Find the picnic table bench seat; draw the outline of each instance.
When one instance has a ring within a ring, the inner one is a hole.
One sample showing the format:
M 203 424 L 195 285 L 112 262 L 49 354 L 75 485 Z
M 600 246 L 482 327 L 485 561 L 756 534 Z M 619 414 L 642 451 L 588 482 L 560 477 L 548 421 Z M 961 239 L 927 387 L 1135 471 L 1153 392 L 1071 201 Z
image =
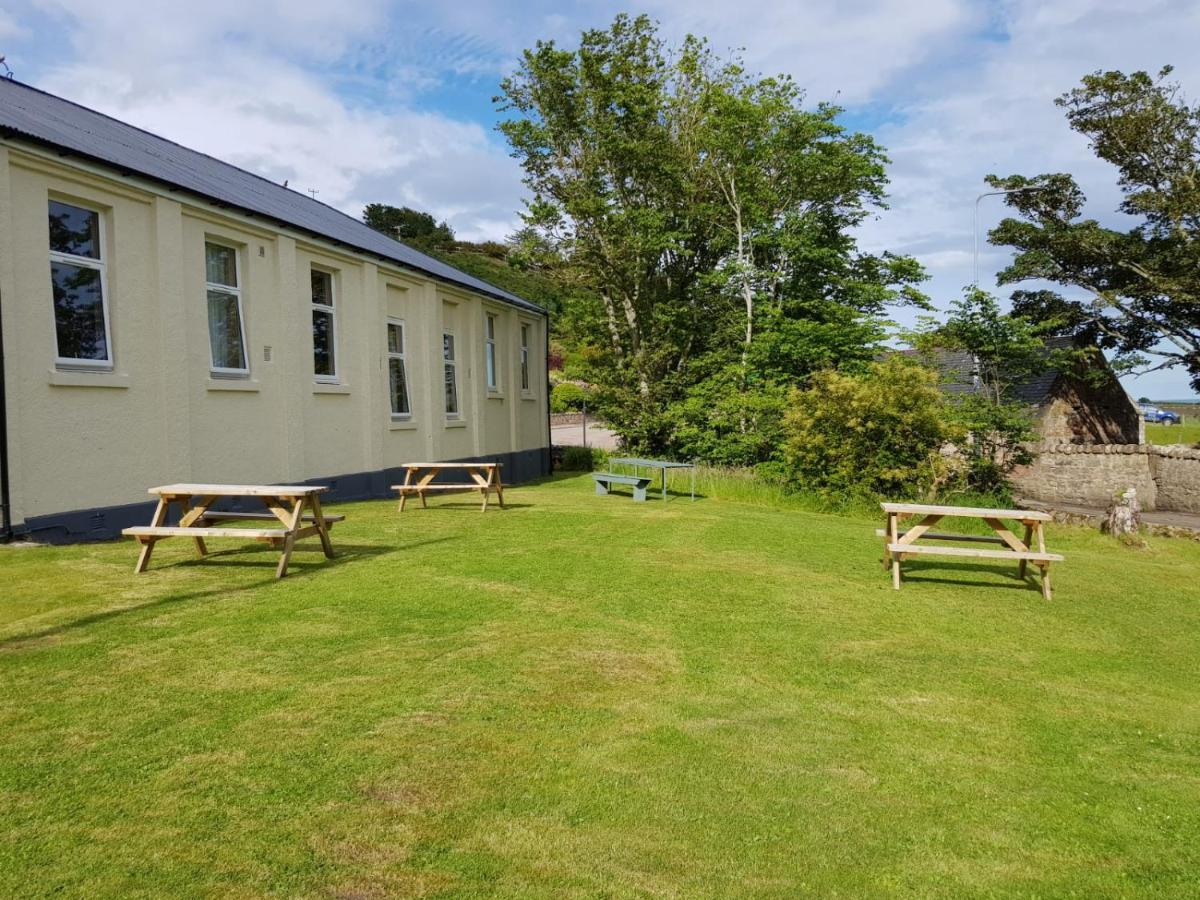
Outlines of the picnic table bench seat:
M 646 498 L 646 492 L 653 479 L 644 476 L 626 475 L 609 472 L 594 472 L 591 477 L 595 480 L 596 495 L 605 495 L 609 493 L 609 488 L 614 484 L 628 485 L 633 487 L 633 498 L 635 502 L 644 502 Z

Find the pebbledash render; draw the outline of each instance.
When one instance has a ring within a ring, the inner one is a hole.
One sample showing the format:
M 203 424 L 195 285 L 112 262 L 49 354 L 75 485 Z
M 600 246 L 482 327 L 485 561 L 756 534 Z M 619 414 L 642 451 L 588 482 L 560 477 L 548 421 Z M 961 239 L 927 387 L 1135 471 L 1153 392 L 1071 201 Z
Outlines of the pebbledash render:
M 52 542 L 110 538 L 148 517 L 147 487 L 171 482 L 323 483 L 335 500 L 387 496 L 402 463 L 429 460 L 500 461 L 505 483 L 525 481 L 548 472 L 547 314 L 542 308 L 432 259 L 303 194 L 18 82 L 0 79 L 0 345 L 2 353 L 0 452 L 7 533 Z

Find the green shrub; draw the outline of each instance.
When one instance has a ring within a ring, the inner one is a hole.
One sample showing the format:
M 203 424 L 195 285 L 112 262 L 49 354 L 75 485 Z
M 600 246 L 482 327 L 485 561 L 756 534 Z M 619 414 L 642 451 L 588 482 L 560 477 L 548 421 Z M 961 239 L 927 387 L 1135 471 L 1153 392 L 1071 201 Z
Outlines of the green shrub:
M 552 413 L 561 413 L 576 412 L 582 410 L 587 397 L 586 391 L 576 383 L 568 381 L 564 381 L 554 385 L 551 392 L 550 405 Z
M 607 455 L 601 450 L 597 448 L 574 446 L 564 447 L 561 468 L 565 471 L 592 471 L 604 464 Z
M 942 448 L 962 438 L 961 429 L 954 424 L 944 394 L 939 390 L 937 374 L 897 355 L 871 365 L 865 375 L 855 377 L 828 370 L 814 376 L 809 389 L 791 393 L 791 408 L 786 416 L 783 476 L 793 489 L 810 490 L 838 498 L 886 497 L 897 499 L 927 498 L 962 476 L 953 456 L 943 456 Z

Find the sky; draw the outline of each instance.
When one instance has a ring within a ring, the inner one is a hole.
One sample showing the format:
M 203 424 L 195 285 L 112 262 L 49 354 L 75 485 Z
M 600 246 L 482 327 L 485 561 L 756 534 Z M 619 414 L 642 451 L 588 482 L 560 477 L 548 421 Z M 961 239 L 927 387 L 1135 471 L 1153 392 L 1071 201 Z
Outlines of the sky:
M 495 130 L 498 83 L 538 39 L 574 46 L 582 29 L 606 26 L 618 12 L 648 13 L 671 42 L 689 33 L 706 36 L 717 49 L 737 49 L 754 72 L 793 75 L 811 103 L 830 100 L 845 108 L 846 126 L 874 134 L 892 159 L 889 205 L 860 231 L 862 248 L 914 255 L 931 275 L 924 289 L 942 309 L 972 281 L 973 206 L 986 174 L 1074 173 L 1089 199 L 1086 215 L 1120 226 L 1115 175 L 1067 125 L 1052 101 L 1096 69 L 1157 71 L 1170 62 L 1190 98 L 1200 97 L 1200 0 L 767 0 L 746 4 L 717 0 L 646 0 L 636 9 L 611 2 L 465 0 L 415 3 L 378 0 L 208 0 L 196 2 L 9 0 L 0 11 L 0 50 L 19 79 L 299 189 L 315 189 L 317 199 L 357 216 L 368 201 L 413 206 L 448 221 L 461 239 L 502 239 L 515 228 L 524 194 L 518 165 Z M 1006 298 L 1012 289 L 994 284 L 1011 252 L 988 245 L 981 235 L 1003 218 L 1005 206 L 995 197 L 980 202 L 980 285 Z M 1186 375 L 1177 369 L 1125 380 L 1130 394 L 1166 400 L 1191 398 Z

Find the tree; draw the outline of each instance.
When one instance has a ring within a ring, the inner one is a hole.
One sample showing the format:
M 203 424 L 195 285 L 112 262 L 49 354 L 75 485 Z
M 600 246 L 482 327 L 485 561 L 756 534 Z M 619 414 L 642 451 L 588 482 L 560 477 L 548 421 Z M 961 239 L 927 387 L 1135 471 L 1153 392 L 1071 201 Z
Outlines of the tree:
M 449 249 L 455 243 L 455 233 L 445 221 L 438 223 L 432 215 L 407 207 L 396 207 L 380 203 L 370 203 L 364 209 L 362 219 L 369 227 L 420 250 L 433 251 Z
M 971 371 L 951 373 L 958 383 L 970 376 L 976 389 L 953 395 L 946 412 L 967 437 L 960 448 L 967 462 L 966 480 L 969 487 L 988 493 L 1005 492 L 1008 475 L 1016 465 L 1029 463 L 1033 458 L 1025 445 L 1035 437 L 1030 408 L 1018 397 L 1017 389 L 1048 369 L 1074 371 L 1081 354 L 1075 350 L 1048 350 L 1040 329 L 1019 314 L 1003 312 L 996 298 L 974 287 L 953 303 L 950 313 L 943 323 L 926 322 L 925 327 L 905 336 L 927 363 L 933 365 L 936 352 L 944 350 L 965 350 L 972 360 Z
M 1115 166 L 1123 198 L 1118 210 L 1138 220 L 1128 231 L 1104 227 L 1094 220 L 1082 218 L 1084 195 L 1069 174 L 1042 175 L 1036 178 L 988 176 L 987 182 L 998 189 L 1038 188 L 1007 195 L 1006 201 L 1022 218 L 1007 218 L 988 235 L 991 242 L 1018 250 L 1013 263 L 1000 274 L 1002 284 L 1039 278 L 1085 291 L 1087 299 L 1066 299 L 1051 290 L 1015 293 L 1013 309 L 1029 317 L 1053 320 L 1060 332 L 1074 334 L 1120 354 L 1115 364 L 1128 367 L 1146 362 L 1144 353 L 1162 358 L 1154 368 L 1181 366 L 1189 372 L 1193 388 L 1200 390 L 1200 107 L 1187 105 L 1167 66 L 1154 79 L 1146 73 L 1095 72 L 1057 100 L 1072 129 L 1088 137 L 1097 156 Z
M 749 395 L 793 384 L 829 363 L 866 366 L 883 332 L 877 320 L 889 303 L 922 300 L 913 287 L 924 275 L 912 259 L 859 252 L 852 228 L 883 205 L 886 157 L 870 137 L 845 132 L 832 105 L 803 109 L 803 93 L 787 78 L 751 78 L 737 60 L 719 60 L 701 39 L 688 37 L 675 50 L 665 46 L 649 18 L 621 16 L 608 29 L 585 32 L 576 51 L 543 41 L 524 53 L 518 70 L 503 81 L 498 106 L 512 116 L 499 124 L 523 168 L 531 197 L 525 215 L 525 242 L 558 255 L 599 298 L 593 340 L 606 351 L 589 380 L 598 384 L 609 419 L 629 444 L 648 450 L 685 453 L 707 426 L 719 432 L 732 422 L 740 433 L 760 426 L 765 405 Z M 693 414 L 704 406 L 703 397 L 718 411 L 708 425 Z M 742 441 L 753 458 L 771 451 L 762 441 Z

